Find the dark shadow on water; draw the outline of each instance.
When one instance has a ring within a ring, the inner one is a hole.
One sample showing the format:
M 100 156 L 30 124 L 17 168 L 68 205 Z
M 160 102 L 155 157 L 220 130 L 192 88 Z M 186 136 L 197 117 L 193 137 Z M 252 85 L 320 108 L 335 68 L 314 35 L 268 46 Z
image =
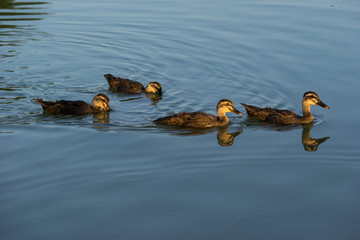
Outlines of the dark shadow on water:
M 151 93 L 147 93 L 146 96 L 146 98 L 149 98 L 152 103 L 150 104 L 152 105 L 156 105 L 162 98 L 163 97 L 157 94 Z M 133 93 L 132 95 L 124 93 L 115 93 L 121 96 L 129 97 L 127 98 L 118 101 L 123 102 L 138 100 L 144 98 L 143 96 L 137 97 L 133 97 Z M 141 92 L 140 94 L 142 94 Z M 130 97 L 128 96 L 132 96 Z
M 22 2 L 17 2 L 13 0 L 2 0 L 0 3 L 0 9 L 36 9 L 39 7 L 33 7 L 33 5 L 35 5 L 48 4 L 49 2 L 40 1 L 32 2 L 26 2 L 20 1 Z M 32 6 L 30 7 L 23 7 L 25 6 Z
M 124 102 L 138 100 L 144 98 L 142 97 L 130 97 L 132 98 L 122 99 L 124 100 L 119 100 L 120 102 Z
M 36 40 L 39 34 L 36 31 L 33 22 L 37 21 L 42 20 L 44 15 L 48 15 L 51 14 L 42 10 L 46 9 L 45 5 L 49 4 L 49 2 L 18 2 L 11 0 L 0 0 L 0 47 L 5 46 L 17 46 L 22 45 L 23 42 L 29 39 Z

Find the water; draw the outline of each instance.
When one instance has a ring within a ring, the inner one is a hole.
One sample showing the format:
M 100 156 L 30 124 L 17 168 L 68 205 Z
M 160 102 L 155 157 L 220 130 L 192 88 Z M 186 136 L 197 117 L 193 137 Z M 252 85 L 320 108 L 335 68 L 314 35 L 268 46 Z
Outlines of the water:
M 39 2 L 2 0 L 0 4 L 0 203 L 0 239 L 317 239 L 359 239 L 360 199 L 359 187 L 360 182 L 359 95 L 360 5 L 358 1 L 322 0 L 310 2 L 288 1 L 183 1 L 57 1 Z M 155 118 L 182 111 L 203 111 L 214 115 L 216 103 L 223 98 L 231 99 L 240 111 L 245 112 L 238 102 L 290 109 L 300 114 L 302 94 L 309 90 L 316 91 L 331 110 L 311 107 L 316 119 L 313 125 L 282 127 L 265 125 L 253 120 L 231 114 L 229 128 L 190 131 L 156 126 L 152 122 Z M 89 102 L 99 91 L 108 94 L 113 111 L 108 116 L 53 116 L 45 114 L 33 98 L 85 100 Z M 104 77 L 105 72 L 143 82 L 159 81 L 165 90 L 162 100 L 155 102 L 143 95 L 132 96 L 110 92 Z

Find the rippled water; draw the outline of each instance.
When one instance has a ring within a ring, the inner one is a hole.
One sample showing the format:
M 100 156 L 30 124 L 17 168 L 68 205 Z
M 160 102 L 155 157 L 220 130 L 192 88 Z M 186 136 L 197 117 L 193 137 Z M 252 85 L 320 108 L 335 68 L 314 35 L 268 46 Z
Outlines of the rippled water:
M 360 179 L 359 96 L 360 56 L 360 4 L 356 0 L 303 2 L 295 1 L 213 1 L 164 0 L 154 1 L 57 1 L 41 2 L 2 0 L 0 4 L 0 231 L 1 239 L 324 239 L 359 239 L 360 197 L 359 189 Z M 153 125 L 154 118 L 182 111 L 203 111 L 215 115 L 217 102 L 223 98 L 231 99 L 240 111 L 246 112 L 239 102 L 290 109 L 300 114 L 302 94 L 309 90 L 316 91 L 331 110 L 315 106 L 311 108 L 316 120 L 311 126 L 271 126 L 229 113 L 230 123 L 227 128 L 200 130 L 177 129 Z M 112 110 L 109 115 L 55 116 L 45 114 L 33 98 L 83 100 L 89 102 L 99 92 L 108 94 Z M 111 92 L 104 77 L 105 72 L 143 82 L 158 81 L 163 85 L 164 93 L 162 99 L 154 101 L 142 94 L 134 96 Z

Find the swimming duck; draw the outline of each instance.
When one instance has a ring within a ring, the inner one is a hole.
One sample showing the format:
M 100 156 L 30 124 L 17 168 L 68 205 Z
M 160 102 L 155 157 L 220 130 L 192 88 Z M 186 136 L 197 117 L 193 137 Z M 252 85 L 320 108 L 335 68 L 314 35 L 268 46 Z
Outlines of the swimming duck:
M 116 77 L 110 74 L 105 74 L 104 76 L 108 82 L 108 83 L 110 87 L 113 91 L 117 91 L 134 94 L 139 93 L 145 92 L 146 93 L 154 93 L 160 95 L 162 95 L 162 88 L 159 82 L 151 82 L 145 87 L 140 83 L 139 82 L 128 79 L 120 78 L 121 77 Z
M 269 107 L 261 108 L 254 106 L 241 103 L 246 109 L 249 116 L 259 120 L 271 123 L 288 125 L 289 124 L 300 124 L 309 123 L 313 121 L 313 117 L 310 111 L 311 105 L 317 105 L 327 109 L 329 109 L 329 107 L 321 101 L 317 93 L 310 91 L 304 93 L 302 101 L 303 115 L 304 116 L 300 116 L 291 111 L 287 110 L 282 110 L 274 109 Z
M 173 115 L 160 118 L 156 119 L 153 123 L 159 124 L 176 126 L 180 127 L 199 128 L 205 128 L 223 126 L 228 124 L 229 120 L 226 115 L 227 112 L 232 112 L 242 116 L 242 113 L 235 108 L 232 101 L 227 99 L 221 99 L 217 105 L 217 117 L 203 112 L 184 112 Z
M 64 114 L 81 115 L 93 113 L 97 113 L 103 111 L 107 111 L 111 110 L 109 106 L 109 98 L 104 94 L 100 93 L 92 99 L 92 104 L 89 104 L 83 101 L 77 101 L 59 100 L 54 102 L 50 101 L 44 101 L 41 99 L 36 98 L 35 101 L 41 105 L 44 111 L 54 114 Z

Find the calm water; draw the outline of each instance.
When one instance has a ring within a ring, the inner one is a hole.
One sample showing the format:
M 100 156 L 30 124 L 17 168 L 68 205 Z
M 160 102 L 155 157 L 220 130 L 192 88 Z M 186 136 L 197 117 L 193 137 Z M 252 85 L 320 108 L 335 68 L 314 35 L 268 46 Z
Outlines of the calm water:
M 0 238 L 5 240 L 28 239 L 310 239 L 318 240 L 360 239 L 360 112 L 358 106 L 360 102 L 360 4 L 359 0 L 277 1 L 260 0 L 248 1 L 229 0 L 121 1 L 81 1 L 59 0 L 43 2 L 0 0 Z M 256 121 L 231 114 L 229 128 L 194 131 L 155 126 L 152 122 L 155 118 L 182 111 L 204 111 L 215 115 L 215 104 L 222 98 L 232 99 L 240 111 L 246 112 L 239 102 L 290 109 L 300 114 L 302 94 L 309 90 L 316 91 L 324 102 L 330 106 L 330 110 L 312 107 L 316 120 L 312 126 L 279 127 L 263 125 Z M 89 102 L 99 91 L 108 94 L 113 111 L 107 116 L 53 116 L 45 114 L 33 98 L 85 100 Z M 104 76 L 105 72 L 143 82 L 160 81 L 165 92 L 161 101 L 152 101 L 144 95 L 132 96 L 110 92 Z

